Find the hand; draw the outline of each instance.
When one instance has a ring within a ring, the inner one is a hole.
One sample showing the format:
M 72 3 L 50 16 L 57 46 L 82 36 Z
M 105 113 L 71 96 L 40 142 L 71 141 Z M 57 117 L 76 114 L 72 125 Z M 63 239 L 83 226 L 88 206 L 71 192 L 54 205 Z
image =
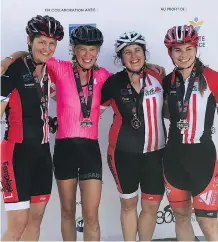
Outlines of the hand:
M 146 67 L 154 71 L 159 74 L 162 78 L 163 79 L 166 75 L 165 68 L 161 66 L 153 64 L 147 63 L 146 65 L 148 66 Z
M 1 68 L 0 66 L 1 70 L 1 75 L 2 75 L 7 71 L 8 67 L 12 64 L 12 60 L 10 58 L 6 58 L 2 60 L 1 63 Z
M 58 125 L 57 121 L 57 117 L 52 118 L 52 117 L 49 116 L 49 123 L 48 121 L 49 127 L 49 132 L 54 134 L 56 132 Z

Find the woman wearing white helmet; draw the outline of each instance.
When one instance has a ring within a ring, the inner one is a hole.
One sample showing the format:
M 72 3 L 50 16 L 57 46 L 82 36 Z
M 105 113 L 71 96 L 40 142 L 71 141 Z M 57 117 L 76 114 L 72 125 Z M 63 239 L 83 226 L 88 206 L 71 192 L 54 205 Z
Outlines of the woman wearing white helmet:
M 109 136 L 108 159 L 108 163 L 115 180 L 120 197 L 121 205 L 121 222 L 124 240 L 127 241 L 136 241 L 136 236 L 138 232 L 140 241 L 146 241 L 151 240 L 155 228 L 157 212 L 164 193 L 164 183 L 162 165 L 162 155 L 165 144 L 165 135 L 162 116 L 163 97 L 162 78 L 158 74 L 146 67 L 146 45 L 144 36 L 136 32 L 130 32 L 122 34 L 116 41 L 115 48 L 118 58 L 122 62 L 124 69 L 108 78 L 104 84 L 102 90 L 102 104 L 110 100 L 114 113 L 114 117 Z M 139 184 L 141 189 L 141 205 L 142 209 L 139 215 L 137 214 L 138 194 L 138 190 Z

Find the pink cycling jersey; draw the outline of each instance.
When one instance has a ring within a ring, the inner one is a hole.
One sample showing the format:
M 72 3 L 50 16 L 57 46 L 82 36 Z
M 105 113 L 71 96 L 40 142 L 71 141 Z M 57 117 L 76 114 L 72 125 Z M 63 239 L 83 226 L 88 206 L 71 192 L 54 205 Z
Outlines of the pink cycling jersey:
M 92 127 L 82 127 L 80 123 L 83 119 L 83 115 L 81 110 L 81 106 L 78 94 L 75 80 L 71 62 L 67 61 L 56 60 L 55 58 L 51 58 L 47 63 L 48 71 L 52 81 L 56 86 L 57 113 L 58 127 L 56 137 L 57 139 L 66 138 L 72 138 L 76 137 L 98 140 L 98 125 L 100 114 L 101 90 L 104 83 L 110 74 L 106 69 L 100 68 L 96 71 L 94 71 L 94 82 L 92 104 L 90 118 L 93 123 Z M 88 89 L 88 85 L 83 87 L 84 95 L 87 101 Z

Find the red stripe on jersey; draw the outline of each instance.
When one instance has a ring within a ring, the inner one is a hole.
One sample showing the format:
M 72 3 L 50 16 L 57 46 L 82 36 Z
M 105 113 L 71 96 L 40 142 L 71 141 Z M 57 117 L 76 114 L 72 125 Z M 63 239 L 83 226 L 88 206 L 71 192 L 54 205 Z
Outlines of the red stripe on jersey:
M 9 202 L 18 202 L 18 195 L 17 191 L 15 175 L 14 176 L 13 159 L 14 149 L 15 143 L 3 140 L 1 144 L 1 174 L 2 178 L 3 194 L 3 198 L 5 203 Z
M 112 106 L 114 113 L 113 124 L 110 129 L 109 134 L 109 144 L 114 147 L 116 147 L 118 137 L 122 123 L 122 116 L 120 114 L 115 101 L 113 99 L 112 102 Z
M 184 143 L 188 143 L 188 130 L 190 129 L 186 129 L 184 132 Z M 190 120 L 190 108 L 188 108 L 187 119 L 188 123 Z
M 155 143 L 154 150 L 157 150 L 158 148 L 158 141 L 159 143 L 158 138 L 158 131 L 157 116 L 157 102 L 155 97 L 152 98 L 153 102 L 153 107 L 154 117 L 155 133 Z
M 196 126 L 197 114 L 197 109 L 196 111 L 197 107 L 196 108 L 197 103 L 196 105 L 197 98 L 196 94 L 193 94 L 193 120 L 192 129 L 190 142 L 193 143 L 194 143 L 194 139 L 196 130 Z
M 6 112 L 8 119 L 9 126 L 8 127 L 8 134 L 6 138 L 7 140 L 15 142 L 20 143 L 23 141 L 23 121 L 22 117 L 23 115 L 22 111 L 22 107 L 20 95 L 17 89 L 14 89 L 11 94 L 10 97 L 8 105 L 9 109 L 9 111 L 7 108 Z
M 109 161 L 108 159 L 108 164 L 112 174 L 115 180 L 117 187 L 118 191 L 121 193 L 123 193 L 120 183 L 119 178 L 116 167 L 114 153 L 115 155 L 115 147 L 113 147 L 109 145 L 108 150 L 108 156 L 110 156 L 109 160 L 110 159 Z
M 148 141 L 147 152 L 150 152 L 151 151 L 152 135 L 152 126 L 151 117 L 151 113 L 150 100 L 148 99 L 146 99 L 147 112 L 148 124 L 149 129 L 148 134 Z
M 147 78 L 149 86 L 150 85 L 152 85 L 152 83 L 148 75 L 146 76 Z

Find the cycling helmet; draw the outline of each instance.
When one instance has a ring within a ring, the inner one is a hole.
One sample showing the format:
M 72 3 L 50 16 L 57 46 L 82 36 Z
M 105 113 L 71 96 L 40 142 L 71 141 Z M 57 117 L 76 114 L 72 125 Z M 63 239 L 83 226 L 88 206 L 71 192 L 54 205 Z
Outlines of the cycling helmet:
M 72 31 L 70 35 L 70 42 L 75 45 L 80 44 L 88 45 L 101 46 L 103 43 L 103 35 L 101 31 L 97 28 L 89 25 L 83 25 L 85 26 L 80 26 L 73 30 Z
M 168 30 L 166 35 L 165 36 L 164 43 L 167 48 L 171 48 L 171 47 L 189 43 L 189 44 L 197 46 L 197 45 L 199 41 L 199 36 L 197 32 L 192 25 L 188 26 L 189 25 L 185 25 L 181 26 L 175 26 L 171 28 Z
M 144 36 L 139 33 L 132 31 L 134 32 L 126 32 L 119 37 L 115 42 L 115 51 L 118 55 L 119 54 L 121 50 L 125 47 L 129 45 L 135 44 L 139 44 L 143 47 L 144 51 L 146 48 L 146 44 Z
M 48 37 L 53 38 L 59 41 L 61 41 L 62 40 L 64 36 L 64 32 L 63 27 L 60 23 L 60 22 L 53 18 L 53 17 L 37 15 L 38 16 L 34 17 L 27 23 L 26 32 L 30 37 L 33 37 L 37 35 L 42 35 Z

